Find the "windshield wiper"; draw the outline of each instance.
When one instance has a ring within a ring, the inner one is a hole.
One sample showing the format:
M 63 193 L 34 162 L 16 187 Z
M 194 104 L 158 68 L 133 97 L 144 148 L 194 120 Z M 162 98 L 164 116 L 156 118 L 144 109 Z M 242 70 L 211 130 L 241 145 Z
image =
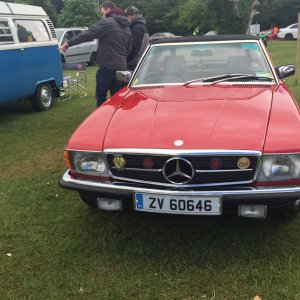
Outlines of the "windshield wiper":
M 212 82 L 212 84 L 215 84 L 219 82 L 226 81 L 242 79 L 252 79 L 259 80 L 274 81 L 274 79 L 269 77 L 260 76 L 256 76 L 252 74 L 224 74 L 220 75 L 214 76 L 209 77 L 194 79 L 186 82 L 182 85 L 185 86 L 195 82 Z
M 270 81 L 274 82 L 274 79 L 270 77 L 262 76 L 258 76 L 251 74 L 243 74 L 235 76 L 224 78 L 217 80 L 212 83 L 212 85 L 216 84 L 220 82 L 235 80 L 236 81 L 244 81 L 253 80 L 266 81 Z

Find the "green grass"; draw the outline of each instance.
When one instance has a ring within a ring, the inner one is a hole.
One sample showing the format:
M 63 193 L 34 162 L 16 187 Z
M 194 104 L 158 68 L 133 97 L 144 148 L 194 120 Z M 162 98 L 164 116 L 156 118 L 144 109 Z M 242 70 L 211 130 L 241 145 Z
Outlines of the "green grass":
M 242 219 L 235 217 L 207 218 L 145 214 L 135 212 L 105 213 L 89 209 L 74 192 L 61 189 L 56 182 L 65 169 L 63 154 L 65 144 L 74 130 L 88 114 L 95 109 L 94 88 L 95 67 L 88 67 L 89 96 L 85 98 L 56 103 L 52 110 L 44 113 L 33 112 L 29 103 L 16 103 L 0 107 L 0 294 L 1 299 L 200 299 L 253 299 L 256 294 L 264 299 L 300 299 L 300 217 L 291 222 L 283 222 L 277 219 L 259 220 Z M 295 42 L 269 42 L 268 49 L 277 65 L 294 62 Z M 299 103 L 300 97 L 299 87 L 294 85 L 292 79 L 287 81 Z

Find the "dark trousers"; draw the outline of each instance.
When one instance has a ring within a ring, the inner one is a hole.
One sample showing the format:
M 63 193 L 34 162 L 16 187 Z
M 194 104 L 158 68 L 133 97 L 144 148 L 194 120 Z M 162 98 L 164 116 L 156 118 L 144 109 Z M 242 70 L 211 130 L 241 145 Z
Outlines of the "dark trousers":
M 98 107 L 106 101 L 107 96 L 107 92 L 110 91 L 110 95 L 112 96 L 122 88 L 122 82 L 118 81 L 116 78 L 116 70 L 112 70 L 105 67 L 100 67 L 97 72 L 96 75 L 96 91 L 97 107 Z

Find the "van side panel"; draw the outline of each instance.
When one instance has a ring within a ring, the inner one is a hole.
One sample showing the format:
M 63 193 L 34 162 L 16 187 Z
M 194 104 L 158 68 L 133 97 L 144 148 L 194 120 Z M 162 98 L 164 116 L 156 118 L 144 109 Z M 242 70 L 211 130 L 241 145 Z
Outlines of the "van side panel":
M 57 89 L 62 85 L 63 74 L 59 51 L 57 45 L 50 45 L 34 47 L 26 46 L 25 43 L 22 48 L 16 49 L 0 50 L 0 104 L 8 102 L 12 100 L 29 98 L 34 95 L 37 85 L 42 82 L 54 82 Z

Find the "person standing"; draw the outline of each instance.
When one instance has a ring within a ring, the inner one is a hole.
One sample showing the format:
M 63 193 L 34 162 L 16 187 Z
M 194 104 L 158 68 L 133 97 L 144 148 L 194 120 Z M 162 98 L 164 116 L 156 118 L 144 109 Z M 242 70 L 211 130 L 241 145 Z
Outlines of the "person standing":
M 124 71 L 127 70 L 127 59 L 132 47 L 132 38 L 131 31 L 129 28 L 129 22 L 124 12 L 111 1 L 105 1 L 98 7 L 103 17 L 99 22 L 85 31 L 69 40 L 60 47 L 62 51 L 66 51 L 70 47 L 84 42 L 91 41 L 96 38 L 98 39 L 98 46 L 97 61 L 99 68 L 96 74 L 96 91 L 97 107 L 106 101 L 107 93 L 109 90 L 111 96 L 117 92 L 122 88 L 122 83 L 116 79 L 116 70 Z
M 127 59 L 128 63 L 127 64 L 129 70 L 134 70 L 137 64 L 149 43 L 149 34 L 146 25 L 146 21 L 143 16 L 138 9 L 134 6 L 130 6 L 125 9 L 125 13 L 130 21 L 130 29 L 132 33 L 133 40 L 133 44 L 132 49 Z
M 274 24 L 273 31 L 273 35 L 276 40 L 279 32 L 279 28 L 275 25 Z

